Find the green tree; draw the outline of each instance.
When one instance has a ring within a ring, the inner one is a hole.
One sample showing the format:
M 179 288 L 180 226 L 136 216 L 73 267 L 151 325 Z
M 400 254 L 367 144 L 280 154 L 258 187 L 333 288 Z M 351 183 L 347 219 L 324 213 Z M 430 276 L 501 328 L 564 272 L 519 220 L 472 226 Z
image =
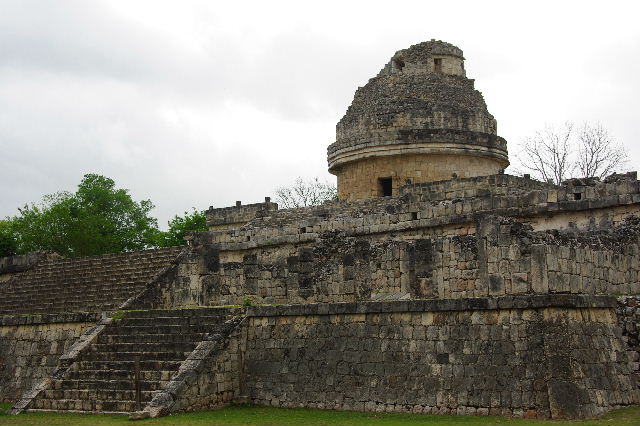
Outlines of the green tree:
M 169 228 L 167 232 L 159 231 L 156 238 L 156 245 L 160 247 L 167 247 L 181 245 L 185 245 L 184 236 L 187 231 L 206 231 L 207 229 L 205 211 L 200 211 L 193 208 L 191 212 L 185 212 L 183 217 L 176 215 L 173 219 L 168 222 Z
M 77 257 L 144 249 L 153 245 L 157 229 L 157 220 L 148 215 L 154 206 L 150 200 L 134 201 L 126 189 L 117 189 L 112 179 L 96 174 L 86 174 L 75 193 L 63 192 L 45 196 L 39 205 L 31 204 L 19 209 L 19 215 L 10 219 L 10 226 L 17 237 L 18 252 L 23 253 L 38 250 L 52 250 L 69 257 Z
M 11 256 L 16 254 L 18 247 L 17 240 L 11 227 L 11 222 L 7 220 L 0 220 L 0 257 Z

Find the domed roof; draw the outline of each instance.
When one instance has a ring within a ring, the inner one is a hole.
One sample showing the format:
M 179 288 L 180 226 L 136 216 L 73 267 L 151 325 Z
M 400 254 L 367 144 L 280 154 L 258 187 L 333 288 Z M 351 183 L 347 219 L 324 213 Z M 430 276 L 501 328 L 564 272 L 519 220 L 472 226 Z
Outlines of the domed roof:
M 398 51 L 394 56 L 402 56 L 407 62 L 416 63 L 428 63 L 429 59 L 436 55 L 446 55 L 453 56 L 464 59 L 462 50 L 452 44 L 438 40 L 432 40 L 410 46 L 409 48 Z
M 328 146 L 328 157 L 330 170 L 347 161 L 353 161 L 355 152 L 361 153 L 357 157 L 381 155 L 382 150 L 377 148 L 393 146 L 399 149 L 417 149 L 425 153 L 455 153 L 484 155 L 497 158 L 508 165 L 506 141 L 497 135 L 496 120 L 488 111 L 482 94 L 474 88 L 474 81 L 465 77 L 463 51 L 453 45 L 442 41 L 434 40 L 417 44 L 397 52 L 378 74 L 356 92 L 352 103 L 336 127 L 336 142 Z

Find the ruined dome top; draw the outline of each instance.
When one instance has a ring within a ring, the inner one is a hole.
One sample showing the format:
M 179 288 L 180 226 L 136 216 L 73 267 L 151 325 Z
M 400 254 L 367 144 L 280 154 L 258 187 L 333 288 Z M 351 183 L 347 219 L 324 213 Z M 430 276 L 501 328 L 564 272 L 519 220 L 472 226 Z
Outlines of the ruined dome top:
M 452 44 L 437 40 L 432 40 L 411 46 L 395 53 L 388 63 L 363 87 L 357 89 L 352 103 L 336 127 L 336 141 L 328 147 L 328 158 L 330 171 L 346 162 L 361 158 L 381 155 L 392 150 L 383 148 L 393 146 L 394 155 L 403 150 L 411 149 L 426 153 L 456 153 L 488 156 L 498 159 L 506 167 L 508 163 L 506 141 L 497 135 L 497 122 L 488 110 L 482 94 L 474 88 L 474 80 L 466 78 L 463 51 Z
M 406 61 L 416 63 L 427 63 L 434 55 L 453 56 L 464 59 L 462 50 L 452 44 L 439 40 L 432 39 L 432 40 L 413 45 L 406 49 L 401 50 L 395 53 L 394 57 L 403 57 Z

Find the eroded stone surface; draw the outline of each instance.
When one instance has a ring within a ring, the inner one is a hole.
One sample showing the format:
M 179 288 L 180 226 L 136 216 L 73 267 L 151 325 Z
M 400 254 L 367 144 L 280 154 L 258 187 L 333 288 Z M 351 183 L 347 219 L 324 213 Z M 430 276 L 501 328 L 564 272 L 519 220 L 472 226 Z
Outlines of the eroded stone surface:
M 351 105 L 336 127 L 336 141 L 328 147 L 329 170 L 337 176 L 339 197 L 343 199 L 353 200 L 386 195 L 379 179 L 390 179 L 390 190 L 393 194 L 408 181 L 415 183 L 449 179 L 454 172 L 461 178 L 494 174 L 508 166 L 506 141 L 498 136 L 496 120 L 488 111 L 481 93 L 474 89 L 474 81 L 465 77 L 463 51 L 448 43 L 433 40 L 418 44 L 397 52 L 383 69 L 363 87 L 358 88 Z

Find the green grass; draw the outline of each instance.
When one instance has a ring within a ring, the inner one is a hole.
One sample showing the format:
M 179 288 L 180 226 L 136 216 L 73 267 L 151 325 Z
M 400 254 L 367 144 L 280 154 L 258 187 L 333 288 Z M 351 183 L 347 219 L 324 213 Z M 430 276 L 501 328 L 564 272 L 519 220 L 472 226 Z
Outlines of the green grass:
M 413 426 L 464 425 L 482 426 L 501 425 L 564 425 L 587 426 L 613 425 L 620 426 L 640 424 L 640 406 L 629 407 L 611 412 L 600 418 L 582 421 L 541 421 L 494 417 L 423 415 L 384 413 L 385 414 L 303 409 L 285 409 L 247 405 L 243 406 L 232 406 L 221 410 L 177 415 L 140 421 L 129 421 L 126 416 L 116 415 L 89 415 L 29 413 L 11 417 L 3 413 L 10 405 L 0 405 L 0 426 L 10 425 L 21 426 L 146 426 L 257 426 Z

